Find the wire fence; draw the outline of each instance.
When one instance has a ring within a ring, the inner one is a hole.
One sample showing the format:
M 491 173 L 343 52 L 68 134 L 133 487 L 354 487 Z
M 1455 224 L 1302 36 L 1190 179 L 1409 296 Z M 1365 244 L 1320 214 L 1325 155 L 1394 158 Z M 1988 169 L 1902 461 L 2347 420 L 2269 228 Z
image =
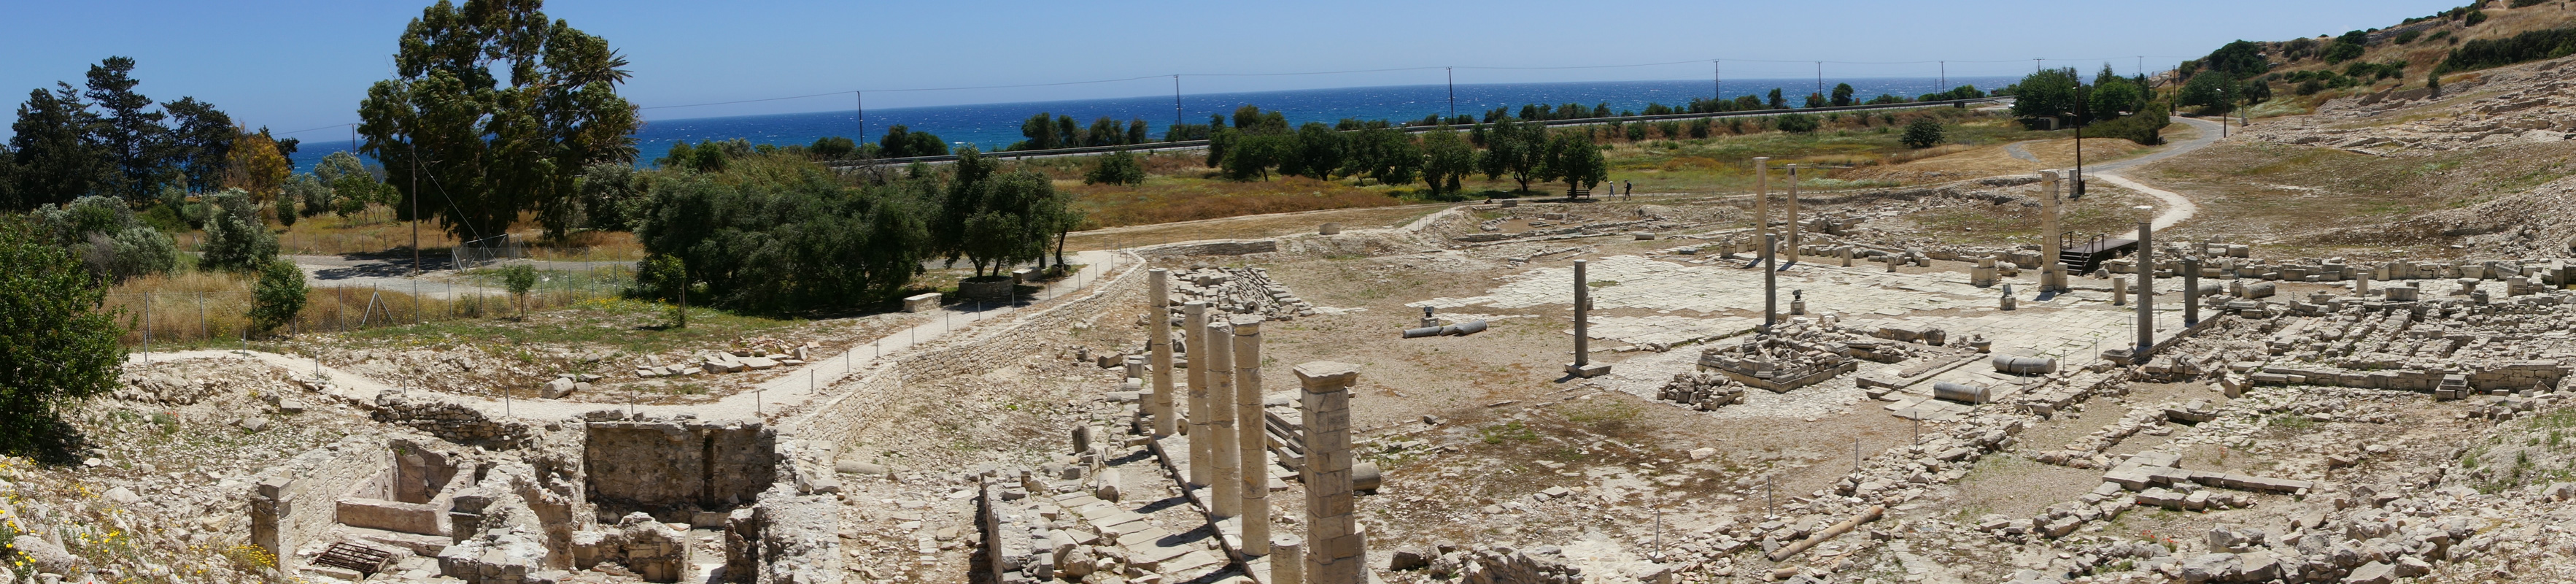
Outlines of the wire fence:
M 230 289 L 206 291 L 108 293 L 105 306 L 124 311 L 119 317 L 128 330 L 120 340 L 125 346 L 148 347 L 167 344 L 192 345 L 244 342 L 271 334 L 336 333 L 436 322 L 507 317 L 569 306 L 586 300 L 613 297 L 632 282 L 631 266 L 595 265 L 573 270 L 548 270 L 538 286 L 523 297 L 514 297 L 494 286 L 483 286 L 470 277 L 464 281 L 415 279 L 361 286 L 315 286 L 308 292 L 304 306 L 295 318 L 271 331 L 255 331 L 251 315 L 258 302 L 247 281 Z
M 456 269 L 463 270 L 486 266 L 501 261 L 512 259 L 526 259 L 528 255 L 522 242 L 512 235 L 504 234 L 485 238 L 463 242 L 453 247 L 452 252 Z

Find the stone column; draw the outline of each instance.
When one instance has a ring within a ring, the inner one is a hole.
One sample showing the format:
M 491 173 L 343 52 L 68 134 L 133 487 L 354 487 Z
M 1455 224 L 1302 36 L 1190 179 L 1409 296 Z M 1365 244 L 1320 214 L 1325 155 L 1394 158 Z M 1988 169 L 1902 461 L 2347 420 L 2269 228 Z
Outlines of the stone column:
M 1244 315 L 1233 317 L 1233 365 L 1235 372 L 1234 387 L 1241 485 L 1241 551 L 1248 556 L 1268 555 L 1270 551 L 1271 526 L 1267 499 L 1270 475 L 1261 373 L 1260 327 L 1263 317 Z
M 1272 543 L 1271 570 L 1270 584 L 1303 584 L 1305 561 L 1302 541 L 1293 535 L 1282 535 Z
M 1148 407 L 1154 420 L 1154 437 L 1161 438 L 1177 433 L 1177 422 L 1173 396 L 1175 385 L 1171 376 L 1174 362 L 1170 339 L 1171 335 L 1168 286 L 1169 272 L 1161 267 L 1148 271 L 1151 314 L 1149 325 L 1150 373 L 1153 377 L 1153 397 Z
M 1770 335 L 1774 329 L 1778 312 L 1776 298 L 1776 255 L 1774 251 L 1777 247 L 1776 236 L 1764 235 L 1764 246 L 1760 259 L 1764 271 L 1765 305 L 1765 314 L 1760 332 L 1764 335 Z M 1891 272 L 1895 264 L 1891 262 Z
M 1206 375 L 1212 362 L 1209 358 L 1209 346 L 1205 332 L 1207 305 L 1204 301 L 1192 301 L 1184 304 L 1184 327 L 1190 362 L 1188 374 L 1189 398 L 1187 438 L 1189 443 L 1189 480 L 1192 485 L 1205 486 L 1210 484 L 1214 461 L 1211 432 L 1208 423 L 1212 418 L 1208 396 L 1209 383 Z
M 1301 408 L 1305 430 L 1304 445 L 1307 457 L 1301 471 L 1306 490 L 1307 540 L 1305 577 L 1308 584 L 1362 584 L 1367 582 L 1364 535 L 1359 532 L 1353 514 L 1352 456 L 1349 435 L 1349 391 L 1359 375 L 1354 365 L 1331 362 L 1310 362 L 1294 367 L 1302 387 Z
M 2371 281 L 2374 274 L 2372 270 L 2356 270 L 2355 274 L 2354 293 L 2356 297 L 2365 297 L 2369 294 Z
M 1768 199 L 1768 157 L 1757 157 L 1753 159 L 1757 185 L 1757 195 L 1754 206 L 1754 222 L 1756 226 L 1756 241 L 1763 244 L 1768 244 L 1767 236 L 1771 233 L 1768 223 L 1769 204 Z
M 1800 245 L 1802 244 L 1798 195 L 1799 189 L 1798 164 L 1788 164 L 1789 190 L 1786 202 L 1787 235 L 1786 240 L 1786 251 L 1789 263 L 1795 264 L 1801 258 Z
M 2111 279 L 2112 298 L 2111 303 L 2115 306 L 2121 306 L 2126 304 L 2126 298 L 2129 291 L 2128 276 L 2113 275 Z
M 2182 280 L 2182 295 L 2185 327 L 2195 326 L 2199 320 L 2197 283 L 2200 267 L 2196 254 L 2185 254 L 2180 260 Z
M 1591 306 L 1587 270 L 1588 260 L 1573 260 L 1574 311 L 1574 361 L 1564 368 L 1568 375 L 1587 378 L 1607 373 L 1609 369 L 1608 365 L 1593 365 L 1589 363 L 1588 312 Z
M 2039 263 L 2042 269 L 2041 279 L 2041 292 L 2064 292 L 2064 267 L 2061 263 L 2061 236 L 2058 218 L 2058 176 L 2054 170 L 2042 170 L 2040 174 L 2044 186 L 2041 200 L 2041 255 Z
M 2154 270 L 2154 251 L 2152 245 L 2152 220 L 2139 221 L 2137 244 L 2138 250 L 2135 272 L 2138 284 L 2138 297 L 2136 301 L 2138 344 L 2132 356 L 2141 364 L 2152 348 L 2154 328 L 2152 274 Z
M 1241 470 L 1237 462 L 1235 416 L 1231 348 L 1232 333 L 1227 330 L 1226 319 L 1220 316 L 1206 323 L 1205 334 L 1208 340 L 1207 375 L 1209 382 L 1208 400 L 1210 416 L 1208 424 L 1212 466 L 1208 504 L 1212 517 L 1225 518 L 1239 516 Z

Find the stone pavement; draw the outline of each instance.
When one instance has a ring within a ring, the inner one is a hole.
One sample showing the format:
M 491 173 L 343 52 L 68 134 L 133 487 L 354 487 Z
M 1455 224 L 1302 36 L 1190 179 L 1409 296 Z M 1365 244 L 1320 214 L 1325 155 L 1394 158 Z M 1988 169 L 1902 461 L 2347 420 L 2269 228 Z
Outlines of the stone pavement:
M 974 310 L 943 309 L 929 315 L 938 317 L 924 324 L 894 332 L 872 342 L 869 349 L 855 349 L 844 354 L 816 360 L 787 374 L 759 384 L 755 390 L 736 393 L 707 404 L 631 406 L 637 414 L 665 416 L 690 414 L 702 419 L 740 419 L 763 418 L 801 405 L 844 380 L 869 371 L 878 361 L 992 320 L 1014 318 L 1024 306 Z M 371 400 L 384 391 L 402 389 L 395 384 L 320 365 L 313 358 L 243 350 L 199 350 L 178 352 L 137 352 L 129 355 L 129 363 L 201 358 L 250 358 L 296 373 L 325 376 L 333 385 L 333 392 L 348 399 Z M 473 408 L 491 418 L 516 418 L 539 421 L 579 419 L 585 412 L 629 407 L 611 403 L 505 399 L 439 394 L 444 400 Z M 1076 253 L 1074 260 L 1084 265 L 1077 274 L 1049 284 L 1031 303 L 1050 301 L 1100 283 L 1116 269 L 1130 269 L 1140 264 L 1136 257 L 1119 251 L 1097 250 Z

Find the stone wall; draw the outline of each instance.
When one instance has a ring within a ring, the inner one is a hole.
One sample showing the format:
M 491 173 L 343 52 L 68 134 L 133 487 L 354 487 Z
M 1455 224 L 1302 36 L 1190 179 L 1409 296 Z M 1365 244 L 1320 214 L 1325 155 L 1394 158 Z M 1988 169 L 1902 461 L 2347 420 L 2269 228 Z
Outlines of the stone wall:
M 1137 249 L 1136 253 L 1155 258 L 1182 256 L 1229 256 L 1276 252 L 1279 248 L 1279 241 L 1274 239 L 1263 239 L 1259 240 L 1220 240 L 1161 245 Z
M 2291 366 L 2266 366 L 2248 376 L 2251 382 L 2259 384 L 2292 385 L 2298 384 L 2415 391 L 2434 391 L 2448 376 L 2462 376 L 2470 388 L 2478 390 L 2525 390 L 2541 384 L 2553 389 L 2568 372 L 2568 367 L 2547 361 L 2527 361 L 2506 364 L 2486 369 L 2464 368 L 2454 371 L 2396 369 L 2392 370 L 2357 371 L 2319 365 Z
M 255 478 L 249 493 L 252 543 L 268 550 L 277 558 L 282 572 L 292 573 L 304 563 L 295 553 L 335 525 L 339 511 L 337 502 L 360 485 L 366 485 L 393 465 L 393 456 L 383 436 L 351 436 L 336 443 L 307 451 L 280 465 L 270 467 Z
M 378 395 L 371 415 L 376 421 L 406 426 L 454 443 L 498 450 L 514 450 L 526 446 L 535 431 L 524 423 L 497 420 L 474 408 L 428 395 L 416 399 L 401 392 L 388 391 Z
M 618 516 L 641 511 L 668 522 L 689 523 L 697 511 L 727 509 L 748 504 L 775 482 L 780 461 L 776 454 L 777 432 L 756 421 L 647 418 L 631 420 L 615 419 L 588 422 L 585 455 L 590 497 L 605 515 Z

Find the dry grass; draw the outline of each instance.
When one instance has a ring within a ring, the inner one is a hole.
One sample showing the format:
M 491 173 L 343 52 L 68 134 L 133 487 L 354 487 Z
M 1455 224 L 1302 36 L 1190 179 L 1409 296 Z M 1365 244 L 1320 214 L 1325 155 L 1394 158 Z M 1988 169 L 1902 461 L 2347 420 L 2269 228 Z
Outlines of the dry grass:
M 1330 210 L 1282 215 L 1247 216 L 1174 223 L 1120 227 L 1077 232 L 1069 234 L 1066 245 L 1069 250 L 1080 250 L 1134 247 L 1196 240 L 1261 238 L 1313 232 L 1323 222 L 1340 222 L 1348 229 L 1396 227 L 1448 207 L 1440 203 Z
M 1057 187 L 1077 194 L 1077 204 L 1090 214 L 1091 226 L 1104 227 L 1166 223 L 1259 214 L 1400 205 L 1404 202 L 1388 195 L 1383 189 L 1359 187 L 1343 181 L 1324 181 L 1301 177 L 1278 177 L 1268 181 L 1242 182 L 1202 179 L 1156 177 L 1143 186 L 1091 185 L 1060 181 Z
M 256 303 L 252 291 L 255 278 L 247 274 L 217 271 L 134 278 L 109 290 L 105 303 L 110 310 L 122 310 L 118 317 L 129 329 L 122 341 L 141 346 L 148 339 L 154 345 L 174 343 L 184 346 L 219 344 L 262 336 L 250 331 L 249 314 Z M 309 291 L 306 304 L 293 323 L 280 328 L 276 333 L 347 331 L 418 322 L 510 317 L 518 315 L 516 301 L 505 295 L 464 295 L 451 299 L 416 297 L 404 292 L 347 287 L 315 287 Z M 561 307 L 604 295 L 594 290 L 559 288 L 534 291 L 525 300 L 530 312 Z
M 2431 152 L 2384 158 L 2327 148 L 2274 144 L 2224 143 L 2143 168 L 2132 176 L 2193 196 L 2202 209 L 2195 219 L 2176 227 L 2182 237 L 2215 237 L 2228 241 L 2294 243 L 2316 253 L 2350 253 L 2370 256 L 2407 251 L 2402 249 L 2367 249 L 2369 234 L 2352 229 L 2400 219 L 2433 210 L 2462 207 L 2525 191 L 2576 172 L 2576 146 L 2560 143 L 2529 145 L 2517 156 L 2496 156 L 2480 151 Z

